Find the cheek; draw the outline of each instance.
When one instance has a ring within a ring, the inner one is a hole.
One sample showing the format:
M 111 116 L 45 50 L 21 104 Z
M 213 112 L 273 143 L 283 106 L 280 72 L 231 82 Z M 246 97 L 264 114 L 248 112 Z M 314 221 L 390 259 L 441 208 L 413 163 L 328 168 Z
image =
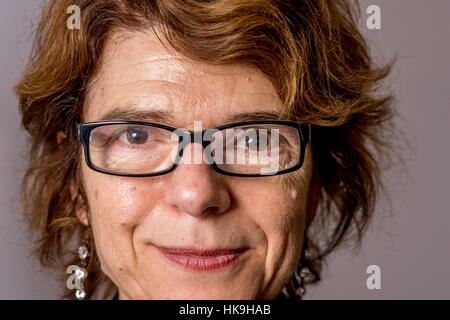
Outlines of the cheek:
M 134 228 L 152 209 L 162 197 L 161 182 L 157 179 L 134 179 L 123 177 L 117 177 L 99 173 L 86 169 L 83 181 L 89 206 L 89 212 L 93 227 L 100 227 L 107 230 L 99 230 L 108 232 L 113 230 L 117 231 L 130 230 Z
M 264 260 L 263 264 L 264 268 L 264 282 L 267 286 L 269 293 L 273 285 L 278 285 L 286 282 L 289 277 L 292 273 L 300 258 L 304 235 L 306 218 L 307 185 L 303 184 L 299 179 L 296 184 L 291 183 L 287 183 L 285 178 L 275 177 L 260 184 L 255 180 L 252 185 L 236 185 L 243 196 L 239 199 L 245 208 L 245 213 L 251 216 L 252 221 L 257 224 L 258 228 L 264 235 L 265 241 L 264 245 L 259 248 L 259 252 Z
M 275 241 L 281 244 L 291 234 L 298 234 L 303 232 L 305 220 L 306 201 L 307 199 L 306 195 L 307 191 L 306 187 L 303 183 L 287 184 L 284 178 L 274 178 L 270 182 L 266 183 L 238 181 L 234 184 L 235 188 L 235 194 L 239 196 L 238 200 L 247 213 L 255 221 L 265 234 L 268 242 Z
M 83 173 L 83 181 L 88 201 L 90 222 L 94 234 L 96 250 L 101 262 L 102 271 L 114 280 L 123 279 L 127 281 L 134 261 L 136 260 L 133 242 L 136 228 L 163 198 L 160 181 L 156 179 L 129 179 L 122 177 L 117 177 L 94 172 L 88 168 Z

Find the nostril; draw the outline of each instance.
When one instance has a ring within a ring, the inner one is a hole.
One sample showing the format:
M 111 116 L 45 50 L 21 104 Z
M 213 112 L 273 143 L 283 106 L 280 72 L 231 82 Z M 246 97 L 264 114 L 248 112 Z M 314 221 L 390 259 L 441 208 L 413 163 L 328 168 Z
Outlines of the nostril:
M 220 213 L 220 208 L 217 206 L 213 206 L 215 207 L 208 207 L 205 211 L 204 209 L 205 214 L 215 214 Z

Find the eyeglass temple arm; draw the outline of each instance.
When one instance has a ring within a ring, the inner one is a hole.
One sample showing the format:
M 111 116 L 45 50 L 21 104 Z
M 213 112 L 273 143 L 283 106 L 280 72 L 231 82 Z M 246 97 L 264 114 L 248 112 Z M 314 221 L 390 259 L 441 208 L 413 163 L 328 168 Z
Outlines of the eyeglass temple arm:
M 76 130 L 77 134 L 77 139 L 81 141 L 81 125 L 79 122 L 77 125 L 77 132 Z

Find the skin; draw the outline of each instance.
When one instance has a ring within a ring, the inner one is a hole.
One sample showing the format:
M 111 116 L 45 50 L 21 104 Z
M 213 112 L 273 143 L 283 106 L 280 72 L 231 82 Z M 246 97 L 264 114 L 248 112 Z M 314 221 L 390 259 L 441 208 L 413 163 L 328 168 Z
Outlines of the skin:
M 302 168 L 294 173 L 271 177 L 255 178 L 232 177 L 219 174 L 206 164 L 188 164 L 186 160 L 200 144 L 190 144 L 186 148 L 181 162 L 174 172 L 161 176 L 142 178 L 118 177 L 95 172 L 82 161 L 81 174 L 90 212 L 79 210 L 78 218 L 93 230 L 97 253 L 100 259 L 102 271 L 118 286 L 120 299 L 272 299 L 278 295 L 297 265 L 300 256 L 304 235 L 308 190 L 312 168 L 311 152 L 308 146 Z M 242 65 L 216 66 L 191 61 L 165 49 L 153 33 L 117 33 L 106 42 L 100 71 L 90 86 L 83 117 L 84 122 L 98 121 L 108 112 L 118 107 L 132 107 L 141 111 L 157 110 L 170 112 L 172 119 L 166 125 L 192 130 L 194 121 L 202 121 L 203 130 L 226 123 L 226 117 L 244 112 L 281 112 L 281 102 L 271 82 L 258 70 Z M 200 272 L 183 269 L 167 260 L 151 244 L 173 247 L 187 247 L 203 249 L 249 247 L 248 251 L 234 264 L 221 269 Z

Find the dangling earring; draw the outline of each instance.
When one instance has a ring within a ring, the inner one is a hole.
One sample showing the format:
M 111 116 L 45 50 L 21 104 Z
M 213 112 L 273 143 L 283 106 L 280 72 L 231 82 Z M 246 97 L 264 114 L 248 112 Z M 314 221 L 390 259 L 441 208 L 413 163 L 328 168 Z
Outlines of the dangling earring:
M 306 291 L 305 284 L 309 283 L 314 282 L 317 276 L 309 267 L 306 262 L 305 256 L 311 256 L 311 250 L 308 248 L 306 248 L 303 253 L 302 258 L 303 262 L 297 267 L 293 275 L 287 285 L 283 288 L 282 292 L 285 297 L 289 299 L 301 300 L 304 295 Z
M 83 281 L 87 278 L 88 274 L 87 269 L 86 271 L 87 265 L 87 259 L 89 255 L 89 251 L 87 246 L 88 244 L 88 230 L 86 230 L 84 239 L 82 244 L 78 247 L 77 254 L 81 261 L 80 266 L 76 265 L 71 265 L 67 268 L 66 273 L 72 274 L 68 278 L 66 282 L 67 288 L 71 290 L 76 288 L 75 297 L 80 300 L 84 299 L 86 296 L 86 291 L 84 290 L 84 286 Z
M 77 276 L 81 283 L 81 287 L 77 290 L 75 294 L 78 299 L 84 299 L 86 295 L 86 293 L 84 289 L 83 281 L 87 278 L 88 274 L 87 270 L 87 260 L 89 253 L 87 246 L 88 244 L 88 232 L 86 229 L 84 242 L 78 249 L 78 255 L 81 261 L 81 268 L 79 268 Z
M 297 300 L 301 300 L 306 291 L 305 286 L 305 282 L 311 278 L 312 273 L 308 266 L 301 265 L 295 270 L 294 274 L 288 284 L 284 287 L 282 291 L 286 298 L 290 299 L 292 298 Z

